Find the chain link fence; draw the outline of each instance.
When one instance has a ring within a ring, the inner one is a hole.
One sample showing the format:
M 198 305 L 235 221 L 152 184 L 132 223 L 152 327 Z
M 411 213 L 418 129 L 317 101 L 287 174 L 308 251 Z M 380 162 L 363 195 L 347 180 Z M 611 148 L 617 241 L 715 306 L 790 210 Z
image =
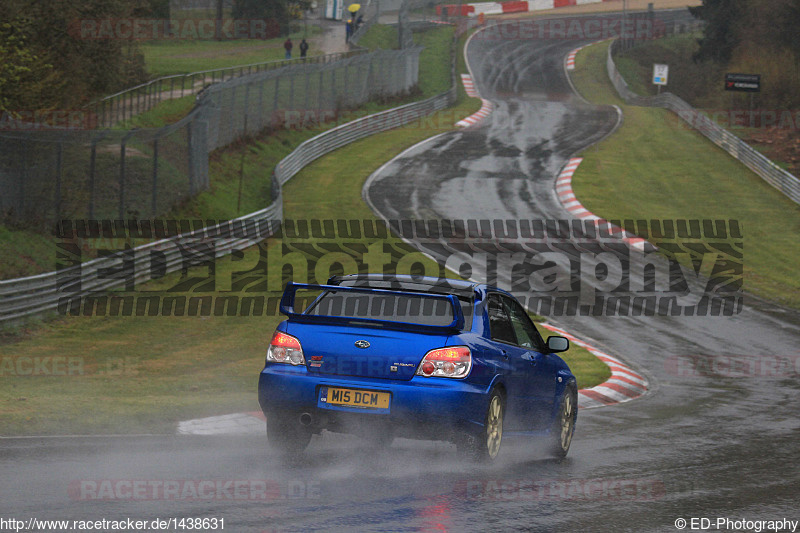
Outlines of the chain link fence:
M 639 106 L 662 107 L 671 110 L 691 126 L 753 171 L 770 184 L 796 203 L 800 203 L 800 179 L 780 167 L 732 133 L 717 124 L 706 115 L 699 112 L 689 104 L 672 93 L 666 92 L 656 96 L 645 97 L 637 94 L 631 90 L 617 69 L 614 59 L 619 41 L 614 41 L 608 49 L 607 62 L 607 71 L 612 83 L 620 96 L 626 103 Z
M 190 11 L 204 13 L 213 16 L 216 12 L 219 0 L 170 0 L 169 5 L 170 13 L 173 14 L 183 11 Z M 234 0 L 222 0 L 222 4 L 223 12 L 227 14 L 233 9 Z
M 238 138 L 272 127 L 307 127 L 335 117 L 342 110 L 355 108 L 367 101 L 406 94 L 418 83 L 418 74 L 420 46 L 400 51 L 384 50 L 349 57 L 333 63 L 314 63 L 293 65 L 277 71 L 264 72 L 231 80 L 211 86 L 198 97 L 199 106 L 210 107 L 213 125 L 209 130 L 209 150 L 229 144 Z
M 208 187 L 208 155 L 207 150 L 208 110 L 197 106 L 190 114 L 177 123 L 158 129 L 108 130 L 60 130 L 26 131 L 28 126 L 20 124 L 16 131 L 0 131 L 0 207 L 6 221 L 25 224 L 29 228 L 47 229 L 56 220 L 63 218 L 139 218 L 167 212 L 174 203 Z
M 5 129 L 0 132 L 0 213 L 6 222 L 23 223 L 30 228 L 47 229 L 56 219 L 109 218 L 130 219 L 154 217 L 168 212 L 173 205 L 208 187 L 208 153 L 241 137 L 269 128 L 286 126 L 284 119 L 294 113 L 306 117 L 328 117 L 340 110 L 356 107 L 372 99 L 406 94 L 417 83 L 420 47 L 401 51 L 386 50 L 343 57 L 329 61 L 309 62 L 243 76 L 212 85 L 197 98 L 197 104 L 190 114 L 177 123 L 158 129 L 31 129 L 31 124 L 4 122 Z
M 354 46 L 358 46 L 359 41 L 369 30 L 374 24 L 378 23 L 380 13 L 379 12 L 377 7 L 372 10 L 372 15 L 367 17 L 367 19 L 355 30 L 350 38 L 349 43 Z
M 120 122 L 129 120 L 135 116 L 148 111 L 165 101 L 198 94 L 207 86 L 266 71 L 272 71 L 295 65 L 314 64 L 333 64 L 345 58 L 366 52 L 366 50 L 353 50 L 353 51 L 285 60 L 278 60 L 161 77 L 103 98 L 88 105 L 86 109 L 101 128 L 111 128 Z
M 400 47 L 404 49 L 413 45 L 413 39 L 410 24 L 409 7 L 410 9 L 409 0 L 403 0 L 401 4 L 398 16 L 398 30 Z

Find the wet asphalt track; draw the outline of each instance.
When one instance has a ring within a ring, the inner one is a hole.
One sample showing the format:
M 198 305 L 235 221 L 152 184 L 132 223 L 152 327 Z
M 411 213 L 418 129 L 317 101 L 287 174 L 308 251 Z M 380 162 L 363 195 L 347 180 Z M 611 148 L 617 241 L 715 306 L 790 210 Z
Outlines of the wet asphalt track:
M 675 531 L 674 522 L 679 517 L 727 517 L 739 519 L 799 519 L 800 385 L 796 376 L 779 376 L 723 377 L 683 376 L 668 365 L 669 357 L 688 355 L 743 355 L 764 362 L 771 356 L 799 356 L 800 320 L 797 314 L 747 300 L 744 311 L 733 317 L 554 317 L 553 321 L 640 368 L 650 378 L 653 389 L 646 397 L 620 406 L 582 411 L 570 456 L 560 464 L 540 457 L 525 446 L 508 444 L 498 465 L 481 468 L 459 461 L 449 444 L 398 440 L 388 451 L 371 451 L 353 438 L 328 434 L 321 440 L 315 438 L 302 462 L 287 461 L 265 452 L 263 439 L 250 437 L 178 437 L 51 440 L 17 439 L 0 442 L 0 517 L 95 519 L 198 517 L 224 517 L 227 531 L 507 531 Z M 572 94 L 561 67 L 564 55 L 584 41 L 473 40 L 467 52 L 480 91 L 496 105 L 492 120 L 479 129 L 442 135 L 385 167 L 365 192 L 379 213 L 388 218 L 441 218 L 566 219 L 552 189 L 555 176 L 568 157 L 612 130 L 617 117 L 613 109 L 588 107 Z M 168 499 L 148 492 L 140 502 L 123 488 L 105 501 L 93 500 L 92 480 L 180 481 L 189 490 L 204 481 L 267 480 L 266 497 L 219 491 L 215 497 L 191 499 L 191 493 Z M 450 245 L 430 243 L 422 248 L 435 256 L 451 253 Z M 81 493 L 80 480 L 90 488 Z

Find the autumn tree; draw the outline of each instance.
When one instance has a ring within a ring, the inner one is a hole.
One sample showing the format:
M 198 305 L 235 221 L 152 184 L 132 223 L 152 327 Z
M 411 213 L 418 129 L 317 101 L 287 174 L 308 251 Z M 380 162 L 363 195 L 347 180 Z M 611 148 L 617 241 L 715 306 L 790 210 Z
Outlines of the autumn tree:
M 695 61 L 711 60 L 720 63 L 726 63 L 731 59 L 733 52 L 739 43 L 739 25 L 746 10 L 746 0 L 703 0 L 703 5 L 689 8 L 692 15 L 705 22 L 703 36 L 699 41 L 699 49 L 694 55 Z
M 281 34 L 287 34 L 289 31 L 289 17 L 288 4 L 287 0 L 234 0 L 233 10 L 232 14 L 234 19 L 262 19 L 270 22 L 269 26 L 277 28 Z
M 5 109 L 74 107 L 91 99 L 143 81 L 146 77 L 142 58 L 135 43 L 117 38 L 99 38 L 86 37 L 75 31 L 82 20 L 95 20 L 131 17 L 133 8 L 141 7 L 141 2 L 121 0 L 82 0 L 78 2 L 43 0 L 3 0 L 0 4 L 0 82 L 0 103 Z

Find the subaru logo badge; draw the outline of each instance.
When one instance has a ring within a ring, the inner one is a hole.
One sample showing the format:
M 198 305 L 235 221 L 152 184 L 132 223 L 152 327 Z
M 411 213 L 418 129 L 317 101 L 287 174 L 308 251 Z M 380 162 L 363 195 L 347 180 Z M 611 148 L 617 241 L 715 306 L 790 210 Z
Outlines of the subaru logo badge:
M 359 340 L 355 342 L 355 346 L 359 348 L 364 349 L 368 348 L 370 345 L 369 341 L 363 340 Z

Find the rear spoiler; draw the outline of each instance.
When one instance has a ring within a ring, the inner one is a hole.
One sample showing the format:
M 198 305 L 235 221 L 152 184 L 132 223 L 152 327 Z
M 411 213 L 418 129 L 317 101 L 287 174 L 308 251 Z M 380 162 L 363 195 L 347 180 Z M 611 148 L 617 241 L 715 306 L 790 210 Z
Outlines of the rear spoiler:
M 419 332 L 425 332 L 443 334 L 463 330 L 465 322 L 461 305 L 457 297 L 453 295 L 436 294 L 383 289 L 364 287 L 346 287 L 335 285 L 301 284 L 289 282 L 285 289 L 280 302 L 280 312 L 288 316 L 291 321 L 303 323 L 311 323 L 335 325 L 369 324 Z M 294 307 L 296 292 L 300 290 L 314 290 L 361 293 L 382 295 L 411 296 L 427 299 L 447 300 L 451 305 L 454 319 L 450 324 L 441 326 L 420 324 L 365 317 L 355 317 L 320 315 L 311 315 L 295 312 Z

